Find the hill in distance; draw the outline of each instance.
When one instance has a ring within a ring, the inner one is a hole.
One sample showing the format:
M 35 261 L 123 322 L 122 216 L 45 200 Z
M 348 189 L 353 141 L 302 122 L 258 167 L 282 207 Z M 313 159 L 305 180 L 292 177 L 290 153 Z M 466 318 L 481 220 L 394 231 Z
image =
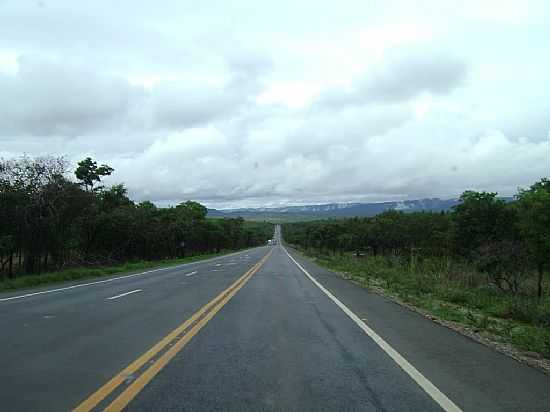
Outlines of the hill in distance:
M 430 198 L 427 199 L 396 201 L 376 203 L 335 203 L 316 205 L 293 206 L 270 208 L 252 208 L 230 209 L 221 210 L 213 209 L 208 209 L 208 216 L 220 218 L 227 217 L 241 217 L 247 220 L 264 220 L 276 222 L 312 220 L 332 218 L 367 217 L 373 216 L 388 210 L 399 210 L 407 213 L 414 212 L 428 211 L 435 212 L 447 211 L 459 203 L 459 199 L 448 199 Z M 513 198 L 502 198 L 507 201 L 511 201 Z

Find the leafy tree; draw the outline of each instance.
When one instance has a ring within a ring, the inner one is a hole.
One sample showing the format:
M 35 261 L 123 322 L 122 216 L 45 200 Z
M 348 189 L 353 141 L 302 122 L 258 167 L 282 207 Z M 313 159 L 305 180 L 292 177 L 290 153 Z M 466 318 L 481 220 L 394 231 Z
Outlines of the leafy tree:
M 364 252 L 388 258 L 390 263 L 407 264 L 410 258 L 410 269 L 416 270 L 418 262 L 425 262 L 430 270 L 447 270 L 456 263 L 458 267 L 474 269 L 487 275 L 489 282 L 507 293 L 524 293 L 529 290 L 523 288 L 523 281 L 537 271 L 537 296 L 542 297 L 544 274 L 550 266 L 550 179 L 543 179 L 526 190 L 519 191 L 516 202 L 507 203 L 497 198 L 497 193 L 467 191 L 461 197 L 461 203 L 448 213 L 406 213 L 395 211 L 388 211 L 373 217 L 288 223 L 283 225 L 283 233 L 286 242 L 310 250 L 314 248 L 317 253 L 354 253 L 359 257 Z
M 111 175 L 114 169 L 109 166 L 104 164 L 97 167 L 97 162 L 93 160 L 89 157 L 88 157 L 78 163 L 78 166 L 75 172 L 76 178 L 82 182 L 80 184 L 84 186 L 86 191 L 93 191 L 95 184 L 100 182 L 102 177 L 106 176 Z
M 528 268 L 528 260 L 523 246 L 519 241 L 501 240 L 485 244 L 478 249 L 476 259 L 476 265 L 482 272 L 487 273 L 490 278 L 492 283 L 502 290 L 510 291 L 515 294 L 520 293 L 520 286 L 522 278 Z
M 543 291 L 543 275 L 550 262 L 550 179 L 544 178 L 526 190 L 521 190 L 517 197 L 518 199 L 517 205 L 519 210 L 519 228 L 525 240 L 530 253 L 535 263 L 538 273 L 537 290 L 537 296 L 541 299 Z
M 511 239 L 514 237 L 515 219 L 514 211 L 506 205 L 504 201 L 496 197 L 497 193 L 466 191 L 460 197 L 461 203 L 454 208 L 453 218 L 455 225 L 455 245 L 459 253 L 467 257 L 471 257 L 481 247 L 486 244 L 502 239 Z
M 106 211 L 112 210 L 121 207 L 133 207 L 134 205 L 130 198 L 127 195 L 127 190 L 123 184 L 118 184 L 113 186 L 106 190 L 103 190 L 98 196 L 100 200 L 101 206 L 101 210 Z
M 80 183 L 71 182 L 66 176 L 68 165 L 64 159 L 51 157 L 31 158 L 25 156 L 18 159 L 0 160 L 0 277 L 17 275 L 23 273 L 37 273 L 70 265 L 85 265 L 106 264 L 135 259 L 151 259 L 172 258 L 188 254 L 192 254 L 264 244 L 273 232 L 273 225 L 266 223 L 251 223 L 238 219 L 215 220 L 207 218 L 207 209 L 197 202 L 187 201 L 175 207 L 159 208 L 147 201 L 136 205 L 128 196 L 127 190 L 122 183 L 98 190 L 97 184 L 103 177 L 112 173 L 113 169 L 105 165 L 97 167 L 96 162 L 88 158 L 80 162 L 75 173 Z M 180 246 L 185 239 L 185 250 Z

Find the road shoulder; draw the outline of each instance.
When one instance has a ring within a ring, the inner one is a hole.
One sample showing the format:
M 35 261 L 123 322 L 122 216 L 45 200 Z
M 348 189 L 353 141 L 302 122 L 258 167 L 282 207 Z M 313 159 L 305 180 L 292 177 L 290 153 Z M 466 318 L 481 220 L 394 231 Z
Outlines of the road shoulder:
M 289 253 L 324 286 L 387 341 L 418 369 L 452 399 L 456 400 L 464 410 L 522 410 L 545 411 L 550 410 L 550 377 L 538 370 L 534 369 L 474 341 L 446 327 L 433 322 L 422 315 L 406 308 L 384 297 L 371 292 L 323 268 L 291 249 L 288 249 Z
M 51 281 L 45 281 L 33 286 L 24 285 L 20 286 L 0 289 L 0 301 L 5 300 L 9 300 L 17 296 L 26 295 L 41 294 L 53 290 L 60 290 L 77 286 L 105 282 L 109 282 L 115 279 L 120 279 L 147 274 L 154 272 L 182 268 L 215 260 L 228 257 L 249 251 L 255 248 L 250 248 L 237 251 L 230 251 L 217 254 L 197 255 L 186 259 L 184 258 L 168 263 L 159 262 L 158 264 L 153 263 L 149 266 L 133 270 L 109 271 L 110 267 L 100 268 L 95 268 L 95 272 L 100 272 L 105 268 L 106 274 L 92 274 L 76 277 L 73 279 L 65 279 L 55 277 L 60 272 L 50 272 L 41 276 L 53 275 L 54 279 Z M 28 275 L 30 277 L 39 277 L 42 275 Z M 20 279 L 25 278 L 24 274 Z

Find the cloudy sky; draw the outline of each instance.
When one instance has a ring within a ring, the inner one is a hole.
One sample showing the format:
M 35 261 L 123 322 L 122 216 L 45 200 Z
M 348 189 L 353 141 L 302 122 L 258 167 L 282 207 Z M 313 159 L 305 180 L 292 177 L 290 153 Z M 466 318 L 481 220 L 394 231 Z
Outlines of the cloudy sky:
M 135 200 L 151 199 L 162 206 L 193 198 L 213 208 L 355 201 L 375 201 L 429 197 L 454 197 L 466 189 L 491 190 L 508 195 L 550 173 L 550 1 L 463 0 L 451 1 L 358 0 L 198 1 L 113 1 L 0 0 L 0 157 L 8 158 L 23 155 L 64 155 L 74 163 L 87 155 L 116 168 L 110 182 L 124 182 Z

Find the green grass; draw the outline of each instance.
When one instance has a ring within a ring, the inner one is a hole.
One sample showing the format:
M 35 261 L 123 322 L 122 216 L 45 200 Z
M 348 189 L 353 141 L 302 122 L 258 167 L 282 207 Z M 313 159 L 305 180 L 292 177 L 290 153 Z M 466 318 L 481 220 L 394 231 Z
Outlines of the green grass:
M 465 264 L 434 259 L 426 259 L 416 265 L 415 269 L 411 270 L 408 259 L 395 257 L 365 257 L 357 258 L 352 255 L 323 255 L 310 251 L 300 251 L 315 259 L 317 263 L 339 273 L 365 287 L 378 289 L 384 294 L 392 296 L 445 320 L 456 322 L 474 331 L 499 342 L 508 343 L 520 350 L 536 352 L 550 359 L 550 289 L 545 291 L 545 297 L 539 302 L 534 296 L 534 279 L 526 279 L 524 283 L 525 294 L 517 296 L 504 292 L 489 284 L 485 276 Z M 545 280 L 547 286 L 550 281 L 547 275 Z
M 76 267 L 54 272 L 49 272 L 39 275 L 22 275 L 14 279 L 5 280 L 0 282 L 0 292 L 3 292 L 52 284 L 69 281 L 109 276 L 114 275 L 122 275 L 140 271 L 145 269 L 166 267 L 203 260 L 214 257 L 235 252 L 233 251 L 223 251 L 219 253 L 198 255 L 177 259 L 168 259 L 152 261 L 139 261 L 123 263 L 112 266 L 88 267 Z

